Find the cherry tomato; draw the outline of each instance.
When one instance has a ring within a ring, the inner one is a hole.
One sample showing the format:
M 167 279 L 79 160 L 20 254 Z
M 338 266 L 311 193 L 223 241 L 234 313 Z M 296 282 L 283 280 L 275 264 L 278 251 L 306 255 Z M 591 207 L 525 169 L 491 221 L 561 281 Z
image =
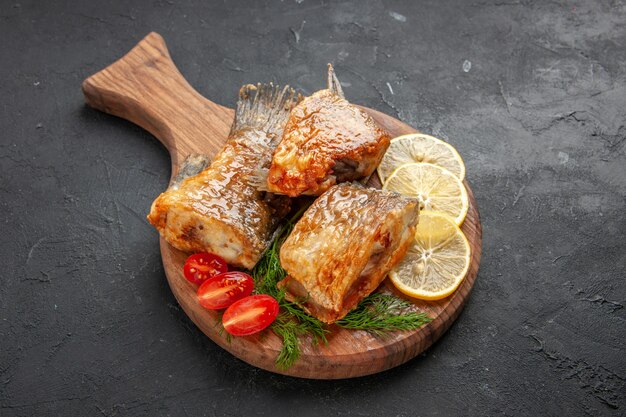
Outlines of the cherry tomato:
M 270 325 L 275 319 L 279 311 L 279 304 L 273 297 L 263 294 L 246 297 L 234 303 L 229 307 L 225 311 L 222 318 L 222 323 L 226 331 L 231 334 L 237 336 L 246 336 L 261 331 Z
M 209 278 L 228 271 L 228 265 L 221 257 L 207 252 L 193 254 L 188 257 L 184 265 L 184 275 L 187 280 L 195 284 L 201 284 Z
M 254 284 L 252 277 L 245 273 L 237 271 L 232 271 L 220 274 L 206 280 L 202 284 L 198 289 L 197 294 L 200 305 L 207 309 L 214 310 L 224 309 L 239 300 L 251 294 Z

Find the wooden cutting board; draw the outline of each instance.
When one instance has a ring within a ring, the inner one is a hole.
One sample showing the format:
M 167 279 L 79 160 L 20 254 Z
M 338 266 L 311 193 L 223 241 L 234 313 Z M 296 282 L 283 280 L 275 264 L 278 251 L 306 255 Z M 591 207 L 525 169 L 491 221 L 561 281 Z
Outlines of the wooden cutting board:
M 417 330 L 393 333 L 387 338 L 376 337 L 364 331 L 350 331 L 333 327 L 327 345 L 313 346 L 309 340 L 302 340 L 302 356 L 293 366 L 285 370 L 276 368 L 274 362 L 281 347 L 281 340 L 272 332 L 245 337 L 233 337 L 230 341 L 218 331 L 217 313 L 202 309 L 196 301 L 195 287 L 183 278 L 183 264 L 188 255 L 175 249 L 162 239 L 160 243 L 163 264 L 171 290 L 187 315 L 213 341 L 247 363 L 273 372 L 306 378 L 327 379 L 349 378 L 376 373 L 404 363 L 426 349 L 446 331 L 460 313 L 475 281 L 481 256 L 482 230 L 476 203 L 469 184 L 465 181 L 470 201 L 470 207 L 462 229 L 470 242 L 472 250 L 472 261 L 468 274 L 456 292 L 444 300 L 429 302 L 411 299 L 417 309 L 425 312 L 435 320 Z M 190 86 L 173 64 L 162 36 L 151 32 L 125 56 L 110 66 L 85 80 L 82 86 L 87 104 L 104 112 L 130 120 L 149 131 L 165 145 L 171 156 L 173 177 L 177 172 L 180 163 L 189 153 L 202 153 L 213 157 L 221 148 L 227 138 L 234 115 L 234 111 L 214 103 L 203 97 Z M 415 132 L 413 128 L 389 116 L 373 110 L 364 109 L 394 136 Z M 387 280 L 378 291 L 390 291 L 400 295 Z M 240 86 L 229 86 L 236 95 Z

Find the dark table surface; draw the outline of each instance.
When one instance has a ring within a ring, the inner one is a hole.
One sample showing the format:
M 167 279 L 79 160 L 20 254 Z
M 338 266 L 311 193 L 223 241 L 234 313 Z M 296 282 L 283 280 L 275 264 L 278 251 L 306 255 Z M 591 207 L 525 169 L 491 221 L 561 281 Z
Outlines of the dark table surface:
M 450 416 L 455 415 L 624 415 L 626 411 L 626 219 L 626 4 L 622 1 L 326 1 L 304 0 L 229 2 L 191 1 L 0 1 L 0 202 L 2 221 L 0 253 L 0 416 L 140 415 L 302 415 Z M 157 232 L 144 220 L 152 200 L 166 187 L 170 173 L 168 154 L 152 136 L 132 124 L 85 107 L 80 87 L 81 80 L 119 58 L 151 30 L 163 35 L 181 72 L 200 93 L 218 103 L 232 106 L 241 83 L 271 80 L 288 83 L 308 94 L 322 87 L 326 62 L 333 62 L 350 100 L 388 113 L 421 130 L 450 141 L 464 157 L 484 226 L 483 258 L 476 284 L 463 313 L 447 333 L 421 356 L 397 368 L 377 375 L 343 381 L 312 381 L 273 375 L 239 361 L 207 339 L 181 311 L 168 287 L 160 261 Z

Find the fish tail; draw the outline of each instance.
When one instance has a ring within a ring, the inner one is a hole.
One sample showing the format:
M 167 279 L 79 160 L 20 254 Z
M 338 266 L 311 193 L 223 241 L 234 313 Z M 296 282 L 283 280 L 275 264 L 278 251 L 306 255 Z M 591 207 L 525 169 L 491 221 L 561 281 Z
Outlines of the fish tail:
M 287 85 L 283 88 L 270 84 L 244 85 L 240 90 L 235 119 L 231 132 L 231 137 L 238 131 L 251 129 L 266 132 L 269 139 L 268 148 L 259 151 L 269 153 L 266 158 L 260 158 L 260 164 L 248 178 L 249 184 L 261 191 L 267 191 L 266 183 L 273 151 L 282 138 L 283 131 L 292 108 L 303 98 Z
M 231 135 L 236 131 L 247 129 L 252 129 L 266 132 L 271 135 L 282 136 L 282 132 L 289 116 L 291 110 L 297 102 L 299 98 L 294 90 L 288 86 L 281 88 L 270 83 L 269 84 L 245 85 L 240 89 L 235 118 L 234 122 L 231 129 Z M 280 136 L 276 140 L 276 144 L 281 140 Z
M 341 85 L 335 73 L 333 66 L 329 62 L 328 67 L 328 78 L 327 82 L 329 90 L 342 98 L 345 98 Z

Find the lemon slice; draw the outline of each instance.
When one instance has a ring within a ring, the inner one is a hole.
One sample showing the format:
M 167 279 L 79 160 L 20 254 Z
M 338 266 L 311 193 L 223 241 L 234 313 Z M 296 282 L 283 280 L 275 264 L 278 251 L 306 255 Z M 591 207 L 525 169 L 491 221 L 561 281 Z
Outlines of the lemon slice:
M 447 297 L 456 290 L 466 275 L 469 268 L 471 257 L 470 245 L 463 233 L 455 223 L 454 219 L 442 213 L 423 211 L 420 215 L 419 222 L 416 229 L 415 237 L 404 258 L 389 274 L 392 282 L 400 291 L 412 297 L 427 300 L 437 300 Z
M 428 163 L 413 163 L 403 165 L 394 171 L 383 185 L 383 189 L 397 192 L 401 194 L 419 199 L 421 209 L 444 212 L 452 217 L 457 225 L 461 225 L 466 216 L 469 204 L 467 192 L 460 179 L 444 168 Z
M 378 173 L 382 183 L 388 178 L 395 169 L 402 165 L 409 163 L 425 162 L 434 164 L 448 170 L 456 176 L 462 181 L 465 176 L 465 167 L 462 158 L 453 146 L 435 137 L 423 134 L 409 134 L 393 138 L 378 168 Z

